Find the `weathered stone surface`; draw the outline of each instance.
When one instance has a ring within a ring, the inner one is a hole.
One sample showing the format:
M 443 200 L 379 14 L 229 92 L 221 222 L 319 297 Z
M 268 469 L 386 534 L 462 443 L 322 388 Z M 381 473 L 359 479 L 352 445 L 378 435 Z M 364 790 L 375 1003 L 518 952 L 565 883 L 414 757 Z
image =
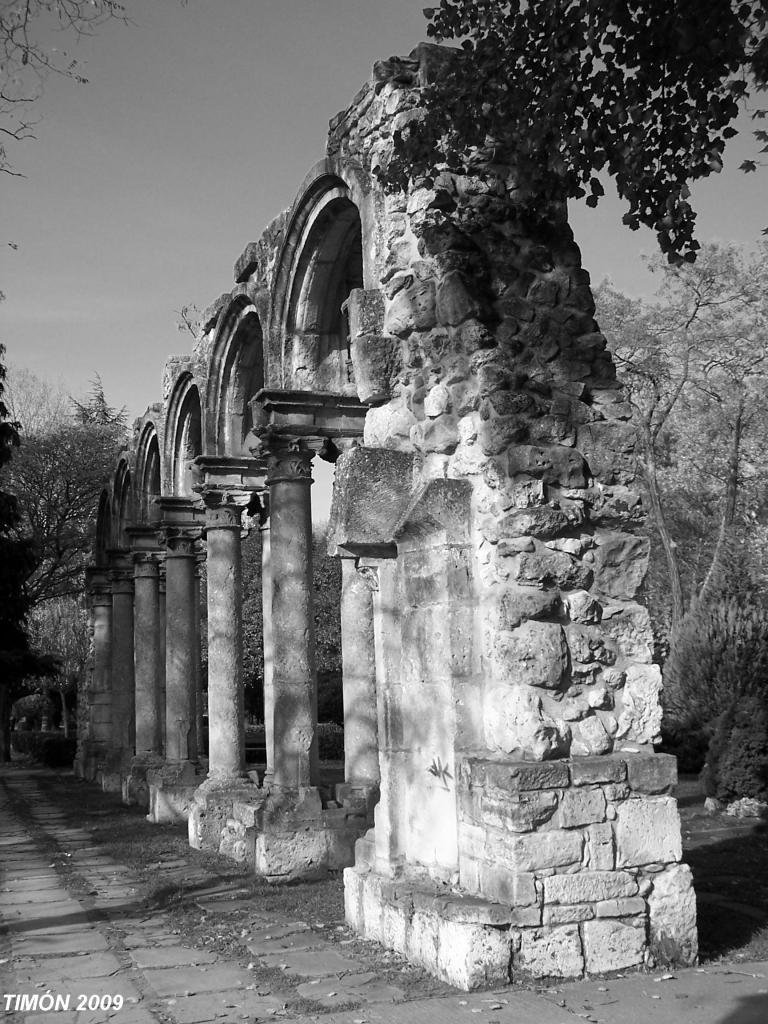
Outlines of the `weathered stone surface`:
M 509 980 L 511 953 L 511 940 L 508 931 L 476 924 L 472 925 L 449 920 L 440 920 L 438 927 L 438 955 L 437 962 L 438 972 L 448 983 L 465 990 L 469 990 L 507 984 Z
M 564 605 L 569 616 L 573 622 L 584 624 L 594 624 L 600 622 L 602 615 L 602 608 L 599 602 L 588 592 L 584 590 L 577 590 L 569 593 L 564 600 Z
M 505 590 L 502 598 L 499 617 L 499 625 L 502 630 L 512 630 L 525 621 L 556 617 L 561 607 L 561 601 L 559 592 L 555 590 L 541 590 L 529 587 L 510 587 Z
M 646 537 L 638 537 L 614 532 L 607 535 L 599 536 L 592 564 L 594 575 L 594 586 L 597 592 L 613 598 L 630 600 L 635 596 L 647 572 L 650 549 L 650 540 Z
M 343 454 L 336 462 L 334 496 L 328 534 L 329 548 L 347 547 L 356 553 L 364 553 L 392 543 L 395 524 L 407 506 L 411 493 L 410 482 L 413 459 L 412 454 L 358 446 Z
M 598 918 L 611 918 L 636 916 L 641 914 L 645 914 L 646 908 L 645 900 L 640 896 L 621 899 L 610 899 L 598 902 L 595 907 L 595 916 Z
M 593 580 L 591 569 L 565 553 L 541 549 L 533 553 L 520 555 L 517 561 L 517 566 L 513 573 L 515 579 L 522 584 L 545 587 L 554 586 L 564 589 L 587 589 Z
M 391 335 L 404 336 L 415 330 L 428 330 L 436 324 L 435 309 L 435 286 L 433 281 L 416 281 L 412 284 L 400 290 L 388 304 L 384 321 L 384 332 Z
M 608 823 L 598 823 L 588 827 L 585 831 L 587 843 L 585 862 L 587 867 L 593 871 L 613 871 L 615 864 L 615 845 L 612 825 Z
M 500 641 L 505 657 L 509 662 L 510 675 L 516 682 L 549 689 L 556 689 L 561 686 L 567 663 L 567 648 L 562 628 L 556 623 L 526 621 L 509 633 Z
M 412 451 L 410 436 L 411 429 L 416 422 L 416 418 L 404 403 L 389 403 L 370 410 L 365 420 L 364 445 L 374 448 L 382 448 L 409 453 Z
M 436 311 L 439 322 L 448 325 L 455 326 L 469 319 L 477 316 L 480 310 L 479 305 L 468 289 L 463 275 L 455 270 L 445 275 L 438 286 Z
M 510 843 L 510 858 L 517 872 L 539 871 L 544 869 L 568 866 L 580 863 L 582 854 L 584 841 L 581 833 L 576 831 L 552 830 L 527 835 L 515 836 Z
M 626 671 L 623 695 L 624 708 L 618 720 L 617 738 L 644 744 L 651 744 L 660 733 L 662 714 L 660 695 L 662 687 L 661 670 L 657 665 L 630 665 Z
M 551 819 L 558 805 L 557 795 L 553 790 L 536 791 L 514 795 L 494 790 L 484 793 L 481 804 L 483 820 L 487 825 L 505 829 L 512 832 L 525 832 L 533 830 Z
M 619 756 L 603 757 L 574 757 L 570 765 L 571 779 L 574 786 L 579 786 L 610 782 L 623 782 L 627 776 L 626 754 L 624 757 Z
M 580 721 L 574 723 L 572 727 L 572 736 L 571 753 L 575 756 L 587 756 L 603 754 L 609 752 L 613 747 L 613 741 L 600 716 L 593 712 Z
M 556 874 L 544 879 L 544 904 L 557 903 L 569 904 L 584 903 L 594 903 L 605 900 L 636 896 L 638 889 L 637 880 L 627 871 L 582 871 L 574 874 Z
M 552 445 L 548 446 L 536 446 L 519 444 L 510 448 L 508 459 L 508 471 L 511 476 L 524 474 L 540 478 L 547 483 L 559 484 L 566 487 L 586 487 L 588 469 L 581 455 L 569 447 Z
M 596 974 L 616 970 L 622 970 L 642 963 L 645 949 L 645 925 L 644 918 L 638 918 L 635 923 L 607 919 L 587 921 L 582 924 L 586 972 Z
M 560 802 L 557 815 L 554 824 L 560 828 L 573 828 L 604 821 L 606 810 L 605 796 L 602 790 L 596 789 L 573 789 L 565 792 Z
M 528 686 L 499 687 L 490 693 L 486 699 L 484 718 L 486 739 L 490 749 L 520 756 L 526 756 L 536 760 L 544 760 L 566 754 L 571 732 L 564 723 L 558 723 L 543 712 L 541 699 L 537 692 Z
M 655 957 L 662 963 L 693 964 L 698 952 L 696 924 L 696 904 L 690 869 L 687 865 L 678 863 L 653 876 L 653 887 L 648 897 L 650 920 L 650 947 Z
M 376 335 L 382 332 L 385 308 L 384 295 L 380 289 L 368 289 L 354 288 L 350 292 L 347 302 L 350 336 L 353 340 L 362 335 Z
M 357 392 L 360 401 L 373 406 L 390 400 L 392 391 L 392 383 L 401 365 L 402 357 L 400 339 L 380 334 L 362 334 L 353 337 L 351 343 L 351 357 Z
M 650 794 L 654 794 L 670 791 L 677 783 L 677 760 L 673 755 L 650 753 L 646 754 L 626 754 L 627 772 L 627 778 L 631 789 L 635 791 Z
M 632 799 L 625 801 L 618 806 L 615 827 L 617 854 L 617 866 L 622 867 L 633 867 L 658 862 L 663 864 L 680 861 L 682 855 L 679 817 L 675 800 L 669 796 L 656 798 Z
M 498 761 L 470 758 L 462 764 L 462 778 L 467 777 L 473 784 L 486 785 L 511 792 L 561 788 L 567 786 L 569 781 L 568 763 L 561 761 L 546 763 L 525 763 L 510 761 Z
M 578 925 L 565 925 L 544 929 L 526 929 L 521 932 L 521 943 L 519 951 L 513 957 L 513 974 L 520 971 L 535 978 L 556 977 L 567 978 L 581 976 L 585 967 L 580 934 Z

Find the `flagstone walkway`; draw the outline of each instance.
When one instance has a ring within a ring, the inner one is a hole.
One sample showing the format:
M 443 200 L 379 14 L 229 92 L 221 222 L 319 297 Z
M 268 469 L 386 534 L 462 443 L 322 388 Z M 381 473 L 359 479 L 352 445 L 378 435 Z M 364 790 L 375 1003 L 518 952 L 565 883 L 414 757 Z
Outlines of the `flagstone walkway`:
M 441 986 L 431 997 L 405 1001 L 405 994 L 304 922 L 257 914 L 246 944 L 254 961 L 248 964 L 181 942 L 164 909 L 148 910 L 142 880 L 95 845 L 87 829 L 73 826 L 72 806 L 56 807 L 39 784 L 40 770 L 0 770 L 0 1024 L 176 1024 L 284 1020 L 344 1024 L 450 1024 L 476 1020 L 488 1024 L 690 1024 L 764 1024 L 768 1019 L 768 963 L 742 964 L 735 970 L 726 966 L 567 984 L 535 991 L 515 987 L 467 995 Z M 206 876 L 189 859 L 163 864 L 169 882 L 181 872 L 196 886 L 195 899 L 213 913 L 231 911 L 238 903 L 238 880 L 216 880 L 206 887 Z M 284 990 L 258 984 L 254 963 L 295 982 Z

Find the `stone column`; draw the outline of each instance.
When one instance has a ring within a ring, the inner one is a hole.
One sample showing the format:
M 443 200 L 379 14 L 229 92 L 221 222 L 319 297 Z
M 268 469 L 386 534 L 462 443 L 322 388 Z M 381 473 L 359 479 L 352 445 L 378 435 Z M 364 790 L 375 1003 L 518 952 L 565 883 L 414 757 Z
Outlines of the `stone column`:
M 114 555 L 109 576 L 112 587 L 112 642 L 111 646 L 112 714 L 111 745 L 108 776 L 103 779 L 104 789 L 119 790 L 122 786 L 122 772 L 128 770 L 134 750 L 135 732 L 134 622 L 133 589 L 133 570 L 128 554 Z
M 204 566 L 206 562 L 206 552 L 204 548 L 197 553 L 195 565 L 195 593 L 194 598 L 196 612 L 195 616 L 194 673 L 194 697 L 195 703 L 194 726 L 194 752 L 191 759 L 196 760 L 203 756 L 205 751 L 205 729 L 203 719 L 204 704 L 202 678 L 202 626 L 201 619 L 203 604 L 203 584 Z
M 134 556 L 134 661 L 136 696 L 136 724 L 135 747 L 137 757 L 161 754 L 160 676 L 160 658 L 161 630 L 159 588 L 159 571 L 157 555 L 147 552 L 136 552 Z
M 84 772 L 87 778 L 94 778 L 99 764 L 103 762 L 110 747 L 112 714 L 112 589 L 104 569 L 90 570 L 88 583 L 91 601 L 93 660 L 91 689 L 88 695 L 90 726 L 90 739 L 87 751 Z
M 346 783 L 367 786 L 376 785 L 379 780 L 379 773 L 375 651 L 373 616 L 373 595 L 370 583 L 356 568 L 354 558 L 342 557 L 341 620 L 344 723 L 345 779 Z
M 166 716 L 166 685 L 165 681 L 166 663 L 166 583 L 165 552 L 158 557 L 158 608 L 159 630 L 158 668 L 159 695 L 158 699 L 159 709 L 159 729 L 160 753 L 165 756 Z
M 264 711 L 266 756 L 266 770 L 263 784 L 268 787 L 274 780 L 274 704 L 272 614 L 272 577 L 270 531 L 269 525 L 265 524 L 260 530 L 262 559 L 262 614 Z
M 241 520 L 242 510 L 227 492 L 210 491 L 203 493 L 206 505 L 208 646 L 209 779 L 223 782 L 245 777 L 244 718 L 242 663 L 242 611 Z
M 195 569 L 196 543 L 199 537 L 199 530 L 177 527 L 167 527 L 166 532 L 166 717 L 165 754 L 167 762 L 188 761 L 195 757 L 196 740 L 195 649 L 198 609 L 195 603 Z
M 317 699 L 312 591 L 312 535 L 310 493 L 312 452 L 296 442 L 269 446 L 267 483 L 270 489 L 270 532 L 272 575 L 273 703 L 272 715 L 274 743 L 274 785 L 282 789 L 294 790 L 316 784 L 318 777 L 316 725 Z

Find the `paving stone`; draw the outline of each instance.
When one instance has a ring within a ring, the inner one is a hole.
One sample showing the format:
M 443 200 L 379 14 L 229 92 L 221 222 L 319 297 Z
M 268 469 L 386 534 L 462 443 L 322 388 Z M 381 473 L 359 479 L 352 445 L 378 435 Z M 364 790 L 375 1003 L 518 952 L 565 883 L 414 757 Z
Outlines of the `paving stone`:
M 217 956 L 208 950 L 191 948 L 177 945 L 136 948 L 132 950 L 131 957 L 139 968 L 153 968 L 172 967 L 186 965 L 212 964 L 217 962 Z
M 120 962 L 114 954 L 94 952 L 76 956 L 45 959 L 43 968 L 38 960 L 31 958 L 19 958 L 14 966 L 20 980 L 38 982 L 43 971 L 50 978 L 60 977 L 73 980 L 89 978 L 100 978 L 115 975 L 121 968 Z
M 407 998 L 403 990 L 379 980 L 374 973 L 369 972 L 338 979 L 319 979 L 305 983 L 297 987 L 298 994 L 304 998 L 313 1000 L 330 1009 L 355 1001 L 366 1003 L 399 1003 Z
M 268 955 L 260 958 L 265 965 L 284 969 L 288 975 L 310 977 L 331 977 L 345 972 L 357 973 L 361 972 L 361 965 L 357 962 L 341 955 L 332 949 L 321 949 L 309 951 L 285 951 L 284 953 Z
M 145 977 L 158 996 L 168 998 L 194 994 L 202 992 L 220 991 L 243 988 L 252 981 L 248 970 L 224 964 L 209 968 L 193 966 L 182 966 L 171 968 L 149 969 L 145 970 Z
M 275 1016 L 276 1011 L 282 1010 L 288 996 L 272 995 L 260 996 L 254 991 L 245 990 L 235 993 L 204 993 L 194 996 L 168 999 L 163 1002 L 163 1009 L 171 1014 L 178 1024 L 196 1024 L 215 1020 L 230 1024 L 241 1019 L 254 1020 L 263 1020 L 282 1019 Z M 115 1024 L 124 1024 L 119 1017 Z M 308 1020 L 303 1016 L 300 1020 Z
M 21 955 L 33 956 L 40 955 L 60 955 L 68 953 L 91 952 L 108 950 L 109 946 L 103 935 L 95 929 L 42 934 L 31 934 L 24 937 L 15 937 L 12 943 L 14 951 Z

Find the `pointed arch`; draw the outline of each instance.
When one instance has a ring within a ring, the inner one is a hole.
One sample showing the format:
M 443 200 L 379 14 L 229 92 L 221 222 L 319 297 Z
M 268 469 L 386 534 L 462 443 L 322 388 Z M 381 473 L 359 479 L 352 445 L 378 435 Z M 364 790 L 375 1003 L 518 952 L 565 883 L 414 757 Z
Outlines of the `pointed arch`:
M 295 203 L 281 254 L 275 298 L 275 336 L 280 339 L 281 386 L 285 388 L 355 394 L 349 349 L 349 334 L 344 305 L 352 288 L 363 288 L 363 245 L 360 213 L 345 182 L 333 173 L 318 173 Z
M 190 464 L 193 459 L 202 454 L 203 423 L 199 388 L 190 372 L 185 371 L 177 379 L 170 396 L 165 430 L 166 446 L 165 458 L 168 475 L 167 485 L 169 492 L 176 496 L 191 496 L 193 477 Z
M 154 423 L 150 421 L 144 423 L 139 438 L 136 457 L 136 506 L 137 522 L 142 525 L 150 525 L 155 517 L 154 500 L 160 496 L 162 487 L 161 454 L 157 430 Z
M 237 456 L 246 453 L 242 442 L 252 426 L 249 401 L 264 385 L 264 338 L 260 318 L 255 306 L 247 295 L 237 295 L 221 314 L 209 365 L 208 384 L 206 396 L 207 421 L 206 453 L 218 456 Z

